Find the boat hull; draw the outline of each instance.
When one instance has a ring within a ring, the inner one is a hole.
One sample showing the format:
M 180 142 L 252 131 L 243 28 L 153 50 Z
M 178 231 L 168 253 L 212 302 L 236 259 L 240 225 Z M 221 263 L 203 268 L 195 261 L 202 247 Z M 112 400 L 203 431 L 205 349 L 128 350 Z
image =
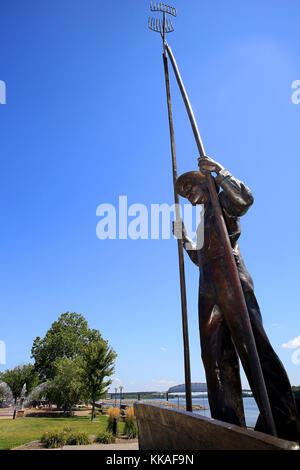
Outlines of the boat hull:
M 138 428 L 139 450 L 269 450 L 299 450 L 299 446 L 297 443 L 277 438 L 257 431 L 251 430 L 186 411 L 176 410 L 155 405 L 145 404 L 137 402 L 134 405 Z

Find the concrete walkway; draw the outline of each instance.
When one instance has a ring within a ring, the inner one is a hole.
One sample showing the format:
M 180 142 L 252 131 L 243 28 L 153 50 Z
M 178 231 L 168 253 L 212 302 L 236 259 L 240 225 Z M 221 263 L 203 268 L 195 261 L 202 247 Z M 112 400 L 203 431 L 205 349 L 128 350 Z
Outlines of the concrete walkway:
M 39 440 L 32 441 L 30 442 L 14 448 L 11 450 L 101 450 L 113 450 L 111 451 L 120 450 L 126 450 L 131 451 L 138 450 L 138 440 L 136 439 L 133 440 L 117 439 L 117 442 L 113 444 L 101 444 L 95 443 L 87 445 L 66 445 L 61 448 L 53 449 L 48 449 L 43 446 Z
M 138 450 L 138 442 L 136 441 L 134 442 L 123 443 L 105 444 L 96 444 L 98 443 L 87 445 L 82 445 L 78 446 L 74 445 L 69 445 L 63 446 L 62 450 L 105 450 L 109 451 L 120 450 L 126 450 L 131 451 Z

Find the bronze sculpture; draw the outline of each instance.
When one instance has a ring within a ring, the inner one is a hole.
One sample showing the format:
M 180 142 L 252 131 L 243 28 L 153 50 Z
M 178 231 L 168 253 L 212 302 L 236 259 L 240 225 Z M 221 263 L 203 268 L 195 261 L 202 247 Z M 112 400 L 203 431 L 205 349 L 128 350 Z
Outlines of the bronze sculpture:
M 208 313 L 205 321 L 205 315 L 201 316 L 200 326 L 202 342 L 205 346 L 205 337 L 212 348 L 203 347 L 203 358 L 207 357 L 207 375 L 210 379 L 209 390 L 218 400 L 212 405 L 212 415 L 243 426 L 245 422 L 242 403 L 237 353 L 240 357 L 260 411 L 260 415 L 256 428 L 274 436 L 299 439 L 300 435 L 294 399 L 288 379 L 283 367 L 271 346 L 263 329 L 258 305 L 254 296 L 252 280 L 245 267 L 239 252 L 237 241 L 240 234 L 239 218 L 253 201 L 251 192 L 220 165 L 207 157 L 204 148 L 195 117 L 174 56 L 166 40 L 166 34 L 174 31 L 172 23 L 166 15 L 177 16 L 177 10 L 162 3 L 155 3 L 149 7 L 152 12 L 162 12 L 162 20 L 149 18 L 148 27 L 153 31 L 159 33 L 163 41 L 163 55 L 171 146 L 173 179 L 176 211 L 176 225 L 181 224 L 180 216 L 177 202 L 179 193 L 189 198 L 193 204 L 203 202 L 206 208 L 205 239 L 210 241 L 205 250 L 198 250 L 198 255 L 192 250 L 187 249 L 191 258 L 200 268 L 204 282 L 199 288 L 199 303 L 204 305 Z M 199 165 L 202 172 L 190 172 L 177 179 L 177 168 L 168 65 L 169 58 L 185 105 L 199 153 Z M 188 335 L 183 250 L 182 240 L 178 240 L 178 257 L 179 261 L 185 372 L 186 410 L 191 410 L 191 392 Z M 280 403 L 283 408 L 283 413 L 276 407 L 278 395 L 272 390 L 277 379 L 282 380 L 283 398 Z M 213 373 L 209 372 L 209 361 L 211 356 L 215 362 L 215 383 Z M 210 172 L 217 171 L 220 181 L 216 182 Z M 274 422 L 273 408 L 277 414 L 276 420 L 277 430 Z M 272 394 L 272 410 L 267 391 Z M 276 362 L 270 366 L 268 355 Z M 217 346 L 227 342 L 228 348 Z M 223 190 L 218 197 L 219 184 Z M 263 358 L 264 364 L 263 368 L 259 357 Z M 271 371 L 273 365 L 275 371 L 273 377 Z M 256 338 L 261 342 L 257 348 Z M 226 369 L 228 364 L 229 370 L 226 376 Z M 267 390 L 265 380 L 269 381 Z M 280 419 L 281 413 L 285 417 Z M 219 366 L 225 364 L 225 368 Z
M 238 357 L 239 356 L 255 398 L 257 399 L 257 390 L 253 378 L 240 315 L 232 288 L 223 245 L 220 241 L 219 231 L 207 186 L 207 173 L 216 172 L 214 179 L 220 202 L 249 315 L 278 436 L 285 439 L 300 441 L 300 424 L 293 395 L 287 374 L 280 360 L 274 351 L 263 328 L 261 313 L 254 292 L 253 282 L 240 253 L 238 241 L 241 231 L 239 218 L 244 215 L 253 202 L 253 197 L 250 189 L 230 174 L 223 166 L 206 156 L 202 156 L 198 159 L 200 171 L 187 172 L 178 178 L 175 185 L 177 193 L 186 198 L 194 205 L 204 204 L 204 245 L 200 248 L 193 246 L 193 242 L 189 239 L 184 226 L 179 222 L 175 222 L 174 232 L 177 237 L 183 239 L 183 245 L 191 259 L 200 268 L 199 297 L 199 320 L 202 356 L 205 369 L 212 418 L 242 426 L 245 425 Z M 255 430 L 265 431 L 263 420 L 259 417 Z

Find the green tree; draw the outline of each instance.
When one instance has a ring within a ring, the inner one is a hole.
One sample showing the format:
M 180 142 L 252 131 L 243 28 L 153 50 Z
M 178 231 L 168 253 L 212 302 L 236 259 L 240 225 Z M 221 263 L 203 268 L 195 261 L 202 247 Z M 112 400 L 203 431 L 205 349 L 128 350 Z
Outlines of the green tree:
M 38 372 L 41 379 L 53 379 L 56 371 L 54 363 L 57 358 L 66 358 L 73 359 L 80 355 L 84 347 L 92 341 L 101 339 L 101 335 L 98 330 L 88 329 L 88 323 L 81 314 L 67 312 L 62 314 L 57 321 L 53 322 L 50 328 L 47 332 L 44 338 L 36 337 L 33 343 L 31 353 L 35 363 L 35 367 Z
M 91 420 L 93 421 L 95 414 L 95 402 L 105 394 L 112 381 L 108 378 L 114 373 L 114 365 L 117 355 L 113 349 L 109 346 L 108 342 L 102 339 L 99 339 L 90 343 L 82 350 L 82 379 L 87 396 L 92 405 L 92 411 Z
M 34 365 L 29 363 L 22 366 L 22 368 L 24 376 L 24 382 L 26 385 L 26 396 L 28 396 L 41 382 L 40 383 L 39 377 Z
M 12 369 L 8 369 L 4 372 L 2 373 L 0 378 L 3 381 L 10 387 L 15 403 L 16 404 L 18 398 L 20 397 L 21 393 L 25 381 L 24 379 L 24 375 L 21 366 L 16 366 L 16 367 Z
M 80 358 L 78 357 L 73 359 L 67 358 L 58 358 L 53 362 L 53 367 L 55 375 L 53 379 L 48 380 L 48 384 L 44 394 L 49 401 L 55 403 L 59 406 L 64 406 L 64 410 L 65 412 L 69 411 L 71 414 L 72 405 L 77 403 L 81 400 L 87 398 L 82 380 L 82 364 Z
M 18 398 L 20 398 L 23 387 L 26 383 L 26 394 L 30 393 L 34 387 L 38 385 L 39 381 L 37 373 L 34 368 L 33 364 L 25 364 L 23 365 L 19 365 L 12 369 L 8 369 L 4 372 L 0 374 L 0 379 L 4 382 L 10 387 L 15 403 L 16 403 Z

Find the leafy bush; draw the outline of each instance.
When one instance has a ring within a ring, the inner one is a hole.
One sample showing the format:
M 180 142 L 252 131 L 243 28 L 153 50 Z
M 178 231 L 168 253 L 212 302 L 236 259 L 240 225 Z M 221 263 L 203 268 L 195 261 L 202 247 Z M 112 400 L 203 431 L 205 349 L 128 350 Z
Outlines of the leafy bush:
M 46 432 L 42 435 L 41 442 L 47 448 L 57 448 L 61 447 L 65 445 L 67 440 L 67 432 L 51 431 L 53 432 Z
M 137 437 L 137 427 L 136 420 L 134 415 L 134 411 L 133 407 L 127 407 L 125 413 L 125 419 L 124 434 L 128 436 L 129 440 Z
M 103 432 L 101 433 L 100 433 L 96 436 L 95 441 L 96 442 L 100 443 L 105 444 L 115 443 L 116 439 L 114 435 L 110 432 Z
M 84 445 L 89 444 L 92 442 L 87 433 L 83 432 L 72 432 L 71 428 L 65 427 L 62 431 L 58 431 L 48 432 L 44 433 L 41 439 L 41 443 L 47 448 L 57 448 L 61 447 L 65 445 Z
M 68 435 L 66 440 L 66 444 L 69 445 L 84 445 L 91 444 L 92 441 L 91 440 L 86 432 L 82 432 L 78 431 L 77 432 L 73 432 Z

